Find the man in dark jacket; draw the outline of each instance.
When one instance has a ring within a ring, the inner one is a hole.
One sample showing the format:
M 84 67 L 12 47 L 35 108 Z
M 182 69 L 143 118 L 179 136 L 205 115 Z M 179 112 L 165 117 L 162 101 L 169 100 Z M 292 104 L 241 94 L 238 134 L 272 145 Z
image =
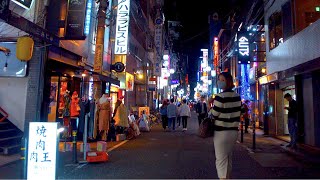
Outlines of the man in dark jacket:
M 202 96 L 199 102 L 197 103 L 196 108 L 196 112 L 198 115 L 198 117 L 199 127 L 200 125 L 203 120 L 207 115 L 208 111 L 207 106 L 205 100 L 206 99 Z
M 287 93 L 284 97 L 288 102 L 289 100 L 289 107 L 285 107 L 284 109 L 288 110 L 288 126 L 290 137 L 290 143 L 286 146 L 289 147 L 296 148 L 297 130 L 297 102 L 292 98 L 291 94 Z

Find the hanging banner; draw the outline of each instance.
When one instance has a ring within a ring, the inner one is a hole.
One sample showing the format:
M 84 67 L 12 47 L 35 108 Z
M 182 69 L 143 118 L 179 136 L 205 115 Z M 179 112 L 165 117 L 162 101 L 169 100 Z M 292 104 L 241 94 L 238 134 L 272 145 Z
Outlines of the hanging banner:
M 126 90 L 129 91 L 134 91 L 134 75 L 130 74 L 131 73 L 126 73 Z
M 66 24 L 66 33 L 65 35 L 67 39 L 78 39 L 82 40 L 85 38 L 84 36 L 86 9 L 87 7 L 86 0 L 69 0 L 68 7 L 68 12 Z
M 58 140 L 58 130 L 57 132 L 58 123 L 48 122 L 30 122 L 29 127 L 28 150 L 28 156 L 27 179 L 43 179 L 44 177 L 48 180 L 56 180 L 56 159 Z
M 130 0 L 121 0 L 120 2 L 119 0 L 118 6 L 116 23 L 116 27 L 115 50 L 114 54 L 127 54 L 128 48 L 128 33 L 130 14 Z

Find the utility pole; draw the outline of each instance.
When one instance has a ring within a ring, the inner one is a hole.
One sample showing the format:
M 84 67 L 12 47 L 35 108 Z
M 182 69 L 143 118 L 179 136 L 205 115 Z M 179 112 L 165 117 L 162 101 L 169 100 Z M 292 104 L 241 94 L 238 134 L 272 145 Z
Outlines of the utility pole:
M 94 72 L 99 73 L 97 74 L 102 74 L 103 61 L 104 45 L 105 25 L 106 15 L 106 11 L 109 5 L 109 1 L 107 0 L 99 0 L 99 7 L 97 17 L 98 24 L 97 26 L 96 39 L 96 43 L 94 61 Z M 94 85 L 94 89 L 96 89 L 97 97 L 101 97 L 102 93 L 103 94 L 101 85 L 103 85 L 99 82 L 95 82 L 97 81 L 95 79 Z

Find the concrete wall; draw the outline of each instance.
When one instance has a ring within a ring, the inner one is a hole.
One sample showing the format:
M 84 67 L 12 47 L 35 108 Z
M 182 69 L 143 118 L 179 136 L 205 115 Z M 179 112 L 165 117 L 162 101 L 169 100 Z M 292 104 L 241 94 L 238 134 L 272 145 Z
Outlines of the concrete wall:
M 313 133 L 309 133 L 312 132 L 314 132 L 314 117 L 313 98 L 312 79 L 313 78 L 307 78 L 302 80 L 303 98 L 303 104 L 304 116 L 304 120 L 305 136 L 305 143 L 311 145 L 315 145 L 315 138 Z
M 24 123 L 26 107 L 27 87 L 28 78 L 0 78 L 0 105 L 9 115 L 8 119 L 21 130 L 25 129 L 24 128 Z
M 300 32 L 296 34 L 277 47 L 270 51 L 269 46 L 269 31 L 268 27 L 266 27 L 267 57 L 267 66 L 268 74 L 270 74 L 278 71 L 282 71 L 298 65 L 320 57 L 320 50 L 319 52 L 320 46 L 320 20 L 317 21 Z M 287 2 L 287 0 L 276 0 L 274 4 L 271 8 L 266 11 L 265 20 L 266 24 L 268 24 L 268 20 L 271 15 L 276 11 L 280 11 L 283 4 Z M 270 6 L 269 3 L 266 8 Z

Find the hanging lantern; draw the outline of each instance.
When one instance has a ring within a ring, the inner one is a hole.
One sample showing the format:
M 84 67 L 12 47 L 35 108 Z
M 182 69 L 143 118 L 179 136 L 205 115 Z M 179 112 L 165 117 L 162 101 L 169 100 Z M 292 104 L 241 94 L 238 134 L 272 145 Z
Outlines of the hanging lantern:
M 34 42 L 32 38 L 27 36 L 25 36 L 18 38 L 18 39 L 16 47 L 16 55 L 17 59 L 21 60 L 22 61 L 29 61 L 32 57 L 34 45 Z

